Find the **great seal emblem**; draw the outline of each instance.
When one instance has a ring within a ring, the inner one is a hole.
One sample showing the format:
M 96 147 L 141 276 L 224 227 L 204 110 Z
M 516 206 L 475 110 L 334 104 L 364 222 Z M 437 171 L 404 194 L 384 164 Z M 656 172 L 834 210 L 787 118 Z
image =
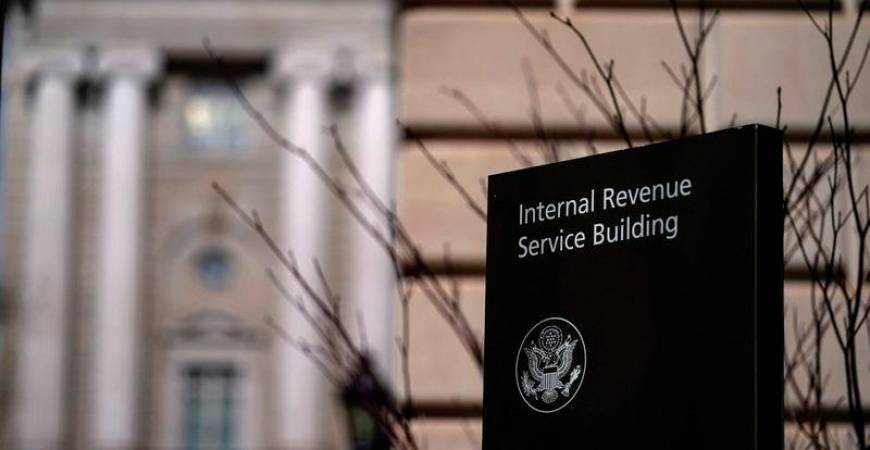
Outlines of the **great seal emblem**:
M 528 406 L 537 412 L 548 413 L 557 411 L 568 405 L 575 397 L 585 376 L 586 368 L 586 348 L 581 334 L 574 324 L 562 317 L 551 317 L 538 322 L 526 334 L 517 353 L 515 374 L 520 395 Z

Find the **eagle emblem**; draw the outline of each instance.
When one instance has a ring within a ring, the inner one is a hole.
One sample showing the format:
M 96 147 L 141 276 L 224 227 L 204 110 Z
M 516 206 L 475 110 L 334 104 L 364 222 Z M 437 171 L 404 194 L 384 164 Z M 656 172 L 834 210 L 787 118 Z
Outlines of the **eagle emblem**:
M 563 318 L 555 317 L 539 322 L 527 333 L 517 357 L 517 370 L 518 386 L 523 399 L 533 409 L 539 412 L 553 412 L 564 407 L 571 401 L 578 390 L 585 373 L 586 356 L 585 345 L 577 328 L 570 322 Z

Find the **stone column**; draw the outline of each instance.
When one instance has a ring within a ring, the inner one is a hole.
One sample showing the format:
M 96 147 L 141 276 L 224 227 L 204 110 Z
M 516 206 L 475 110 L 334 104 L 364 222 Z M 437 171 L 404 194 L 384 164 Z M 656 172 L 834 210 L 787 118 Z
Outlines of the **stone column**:
M 139 419 L 136 415 L 140 405 L 137 398 L 141 382 L 139 334 L 140 330 L 141 254 L 143 238 L 143 183 L 145 175 L 145 146 L 148 109 L 145 90 L 148 80 L 156 74 L 159 62 L 157 55 L 148 50 L 112 49 L 103 54 L 100 70 L 105 79 L 106 93 L 104 107 L 101 199 L 99 217 L 100 223 L 97 286 L 94 308 L 93 357 L 90 375 L 90 449 L 131 450 L 137 443 Z
M 68 406 L 65 398 L 70 387 L 68 378 L 69 304 L 71 297 L 72 197 L 74 154 L 73 140 L 74 90 L 75 78 L 81 69 L 80 56 L 72 53 L 60 52 L 34 58 L 35 87 L 30 118 L 31 127 L 27 222 L 24 240 L 24 258 L 22 295 L 19 307 L 17 362 L 13 431 L 15 448 L 58 450 L 66 447 L 65 424 Z
M 330 448 L 328 436 L 328 413 L 332 399 L 328 381 L 317 366 L 296 348 L 280 340 L 275 340 L 275 379 L 278 396 L 274 399 L 276 410 L 276 448 L 301 450 Z M 311 280 L 316 280 L 316 273 L 312 263 L 314 258 L 324 259 L 328 226 L 325 208 L 331 198 L 323 184 L 301 158 L 285 153 L 281 157 L 281 216 L 282 224 L 281 243 L 293 253 L 303 273 Z M 329 150 L 325 145 L 324 130 L 328 108 L 328 84 L 326 66 L 322 56 L 288 53 L 279 56 L 276 69 L 285 87 L 284 131 L 287 138 L 293 143 L 307 150 L 311 156 L 329 170 L 330 164 Z M 279 299 L 275 318 L 293 337 L 311 343 L 319 343 L 318 335 L 306 320 L 283 299 Z M 308 303 L 302 291 L 287 275 L 281 279 L 287 279 L 291 292 L 298 294 Z
M 393 356 L 396 350 L 393 316 L 395 293 L 395 272 L 390 258 L 379 243 L 355 221 L 349 221 L 350 232 L 349 265 L 348 271 L 349 279 L 348 299 L 351 303 L 350 310 L 357 311 L 361 316 L 368 347 L 375 363 L 387 383 L 391 380 Z M 393 209 L 397 137 L 392 78 L 386 61 L 361 67 L 361 75 L 356 86 L 353 115 L 355 130 L 354 160 L 361 175 L 384 205 Z M 362 208 L 366 211 L 368 221 L 376 225 L 386 237 L 392 233 L 387 219 L 384 215 L 374 213 L 370 208 Z

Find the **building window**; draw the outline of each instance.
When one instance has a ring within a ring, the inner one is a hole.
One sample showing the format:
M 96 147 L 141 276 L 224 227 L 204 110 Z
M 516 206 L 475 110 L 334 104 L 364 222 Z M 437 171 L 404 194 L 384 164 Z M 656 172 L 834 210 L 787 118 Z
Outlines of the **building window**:
M 183 373 L 185 394 L 184 407 L 183 441 L 185 450 L 230 450 L 236 448 L 235 433 L 237 374 L 233 366 L 229 364 L 210 364 L 192 364 L 185 368 Z
M 237 156 L 244 152 L 245 148 L 248 143 L 246 129 L 251 124 L 245 122 L 246 118 L 244 110 L 230 87 L 223 83 L 216 81 L 199 81 L 193 83 L 184 105 L 183 112 L 183 118 L 187 146 L 192 152 L 206 156 Z
M 195 270 L 202 284 L 210 289 L 217 290 L 223 290 L 230 284 L 233 271 L 233 259 L 231 255 L 221 247 L 209 247 L 195 254 L 193 261 Z

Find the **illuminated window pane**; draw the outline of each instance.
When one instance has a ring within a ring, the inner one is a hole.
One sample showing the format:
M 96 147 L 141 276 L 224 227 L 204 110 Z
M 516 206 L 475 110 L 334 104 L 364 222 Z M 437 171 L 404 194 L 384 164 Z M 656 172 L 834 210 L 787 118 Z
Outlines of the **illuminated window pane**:
M 187 139 L 187 145 L 193 152 L 212 155 L 236 155 L 245 149 L 245 113 L 230 87 L 218 82 L 200 82 L 194 84 L 187 98 L 183 111 L 183 118 Z

